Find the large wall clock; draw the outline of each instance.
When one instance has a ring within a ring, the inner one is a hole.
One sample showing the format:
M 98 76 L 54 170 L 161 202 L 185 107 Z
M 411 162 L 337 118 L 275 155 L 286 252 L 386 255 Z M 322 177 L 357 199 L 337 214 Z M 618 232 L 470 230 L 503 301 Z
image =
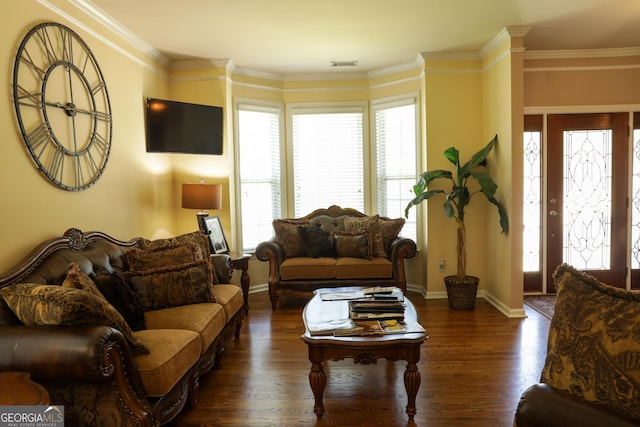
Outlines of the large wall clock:
M 48 22 L 34 26 L 26 35 L 19 46 L 14 66 L 13 79 L 14 104 L 20 129 L 28 151 L 40 170 L 52 183 L 65 190 L 80 191 L 88 188 L 96 182 L 104 172 L 111 149 L 112 129 L 112 115 L 106 83 L 97 61 L 87 44 L 73 30 L 61 24 Z

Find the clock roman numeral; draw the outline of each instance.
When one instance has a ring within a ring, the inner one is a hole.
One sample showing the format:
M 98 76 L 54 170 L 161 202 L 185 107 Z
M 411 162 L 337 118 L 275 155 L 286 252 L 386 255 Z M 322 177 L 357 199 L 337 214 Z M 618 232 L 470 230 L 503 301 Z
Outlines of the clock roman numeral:
M 39 79 L 43 79 L 45 76 L 45 70 L 36 65 L 28 51 L 25 49 L 22 56 L 20 57 L 20 61 L 24 63 L 29 66 L 31 70 L 35 71 L 38 75 Z
M 34 38 L 39 44 L 43 52 L 45 53 L 48 60 L 48 64 L 52 64 L 58 59 L 55 53 L 56 49 L 46 27 L 34 33 Z
M 19 85 L 17 85 L 17 94 L 16 99 L 20 105 L 23 105 L 38 108 L 43 108 L 44 105 L 42 99 L 42 93 L 40 92 L 35 93 L 31 93 L 26 89 Z
M 93 143 L 96 148 L 97 148 L 98 152 L 102 155 L 108 151 L 109 145 L 107 140 L 101 135 L 97 133 L 96 133 L 94 137 Z
M 61 42 L 62 50 L 61 55 L 63 60 L 69 63 L 73 63 L 73 39 L 71 36 L 71 34 L 65 31 L 61 31 Z
M 110 114 L 103 112 L 96 111 L 94 114 L 96 118 L 96 119 L 101 120 L 108 123 L 109 122 L 111 122 L 111 114 Z
M 61 183 L 64 171 L 64 163 L 65 155 L 64 150 L 60 147 L 56 145 L 53 150 L 48 150 L 50 151 L 49 156 L 47 160 L 43 165 L 53 178 L 59 180 Z
M 104 161 L 101 159 L 106 159 L 109 149 L 108 143 L 104 137 L 97 133 L 94 136 L 91 146 L 87 152 L 88 162 L 88 166 L 91 176 L 95 176 L 98 172 L 100 168 L 99 164 L 103 164 Z M 96 157 L 99 160 L 96 163 Z
M 52 139 L 51 131 L 46 123 L 41 123 L 38 127 L 33 130 L 28 134 L 26 136 L 29 146 L 34 154 L 39 158 L 44 151 L 47 145 Z
M 81 159 L 81 156 L 75 155 L 77 156 L 74 156 L 73 164 L 74 170 L 74 185 L 77 187 L 83 185 L 84 181 L 84 177 Z

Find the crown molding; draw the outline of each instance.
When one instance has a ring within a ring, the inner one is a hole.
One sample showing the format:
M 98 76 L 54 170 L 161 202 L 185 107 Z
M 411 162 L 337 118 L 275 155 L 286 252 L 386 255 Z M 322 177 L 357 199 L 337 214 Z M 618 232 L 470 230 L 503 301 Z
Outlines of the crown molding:
M 479 53 L 475 51 L 444 51 L 440 52 L 423 52 L 420 54 L 424 61 L 424 62 L 433 61 L 476 61 L 481 59 Z
M 596 58 L 619 57 L 640 56 L 640 47 L 629 47 L 625 48 L 593 49 L 565 50 L 552 50 L 526 51 L 524 55 L 525 59 L 557 59 Z
M 166 66 L 169 65 L 169 59 L 158 50 L 121 24 L 89 0 L 70 0 L 68 1 L 86 14 L 113 32 L 126 41 L 136 49 L 146 55 Z
M 368 73 L 364 72 L 321 72 L 317 73 L 302 73 L 298 74 L 294 73 L 290 74 L 286 74 L 282 76 L 282 81 L 288 82 L 299 81 L 313 81 L 320 80 L 324 81 L 347 80 L 362 80 L 368 78 Z
M 181 60 L 171 61 L 170 66 L 170 70 L 187 70 L 191 69 L 214 68 L 223 68 L 229 72 L 231 72 L 236 68 L 232 60 L 228 59 L 192 59 L 188 60 Z
M 480 57 L 484 58 L 494 50 L 501 44 L 508 40 L 515 38 L 522 38 L 530 31 L 531 27 L 529 26 L 508 26 L 502 30 L 479 51 Z
M 381 68 L 376 70 L 373 70 L 368 73 L 368 78 L 375 78 L 402 72 L 417 69 L 415 68 L 424 69 L 425 61 L 421 54 L 417 54 L 414 61 L 390 66 Z

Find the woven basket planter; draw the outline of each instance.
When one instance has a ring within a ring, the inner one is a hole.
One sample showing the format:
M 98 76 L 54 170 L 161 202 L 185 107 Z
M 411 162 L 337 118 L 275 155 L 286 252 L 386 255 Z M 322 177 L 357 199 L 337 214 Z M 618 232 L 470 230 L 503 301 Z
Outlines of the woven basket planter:
M 462 281 L 458 280 L 457 276 L 448 276 L 444 278 L 445 282 L 448 298 L 450 308 L 456 310 L 471 310 L 475 308 L 475 304 L 479 282 L 479 278 L 472 276 L 468 276 Z

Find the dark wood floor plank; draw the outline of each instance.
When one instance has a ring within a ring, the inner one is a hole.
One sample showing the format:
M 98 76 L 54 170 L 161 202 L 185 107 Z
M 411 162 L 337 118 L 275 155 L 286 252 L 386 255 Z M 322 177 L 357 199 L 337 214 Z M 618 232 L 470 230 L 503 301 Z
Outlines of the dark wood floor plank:
M 224 353 L 224 364 L 221 370 L 212 372 L 202 378 L 197 408 L 184 411 L 171 425 L 188 427 L 203 426 L 410 426 L 448 427 L 453 426 L 511 426 L 515 409 L 521 394 L 528 386 L 537 382 L 544 362 L 549 320 L 527 307 L 528 319 L 508 319 L 484 300 L 479 299 L 473 311 L 464 312 L 449 310 L 446 300 L 425 300 L 418 294 L 408 293 L 430 338 L 422 347 L 419 367 L 422 380 L 417 399 L 417 412 L 414 423 L 408 423 L 405 408 L 407 403 L 403 377 L 406 361 L 390 362 L 383 360 L 374 365 L 355 365 L 351 359 L 326 363 L 327 385 L 324 396 L 325 414 L 320 422 L 313 411 L 314 399 L 308 382 L 309 364 L 306 345 L 299 338 L 304 331 L 301 315 L 305 300 L 283 297 L 276 312 L 272 312 L 267 293 L 250 294 L 250 311 L 239 340 L 228 343 Z

